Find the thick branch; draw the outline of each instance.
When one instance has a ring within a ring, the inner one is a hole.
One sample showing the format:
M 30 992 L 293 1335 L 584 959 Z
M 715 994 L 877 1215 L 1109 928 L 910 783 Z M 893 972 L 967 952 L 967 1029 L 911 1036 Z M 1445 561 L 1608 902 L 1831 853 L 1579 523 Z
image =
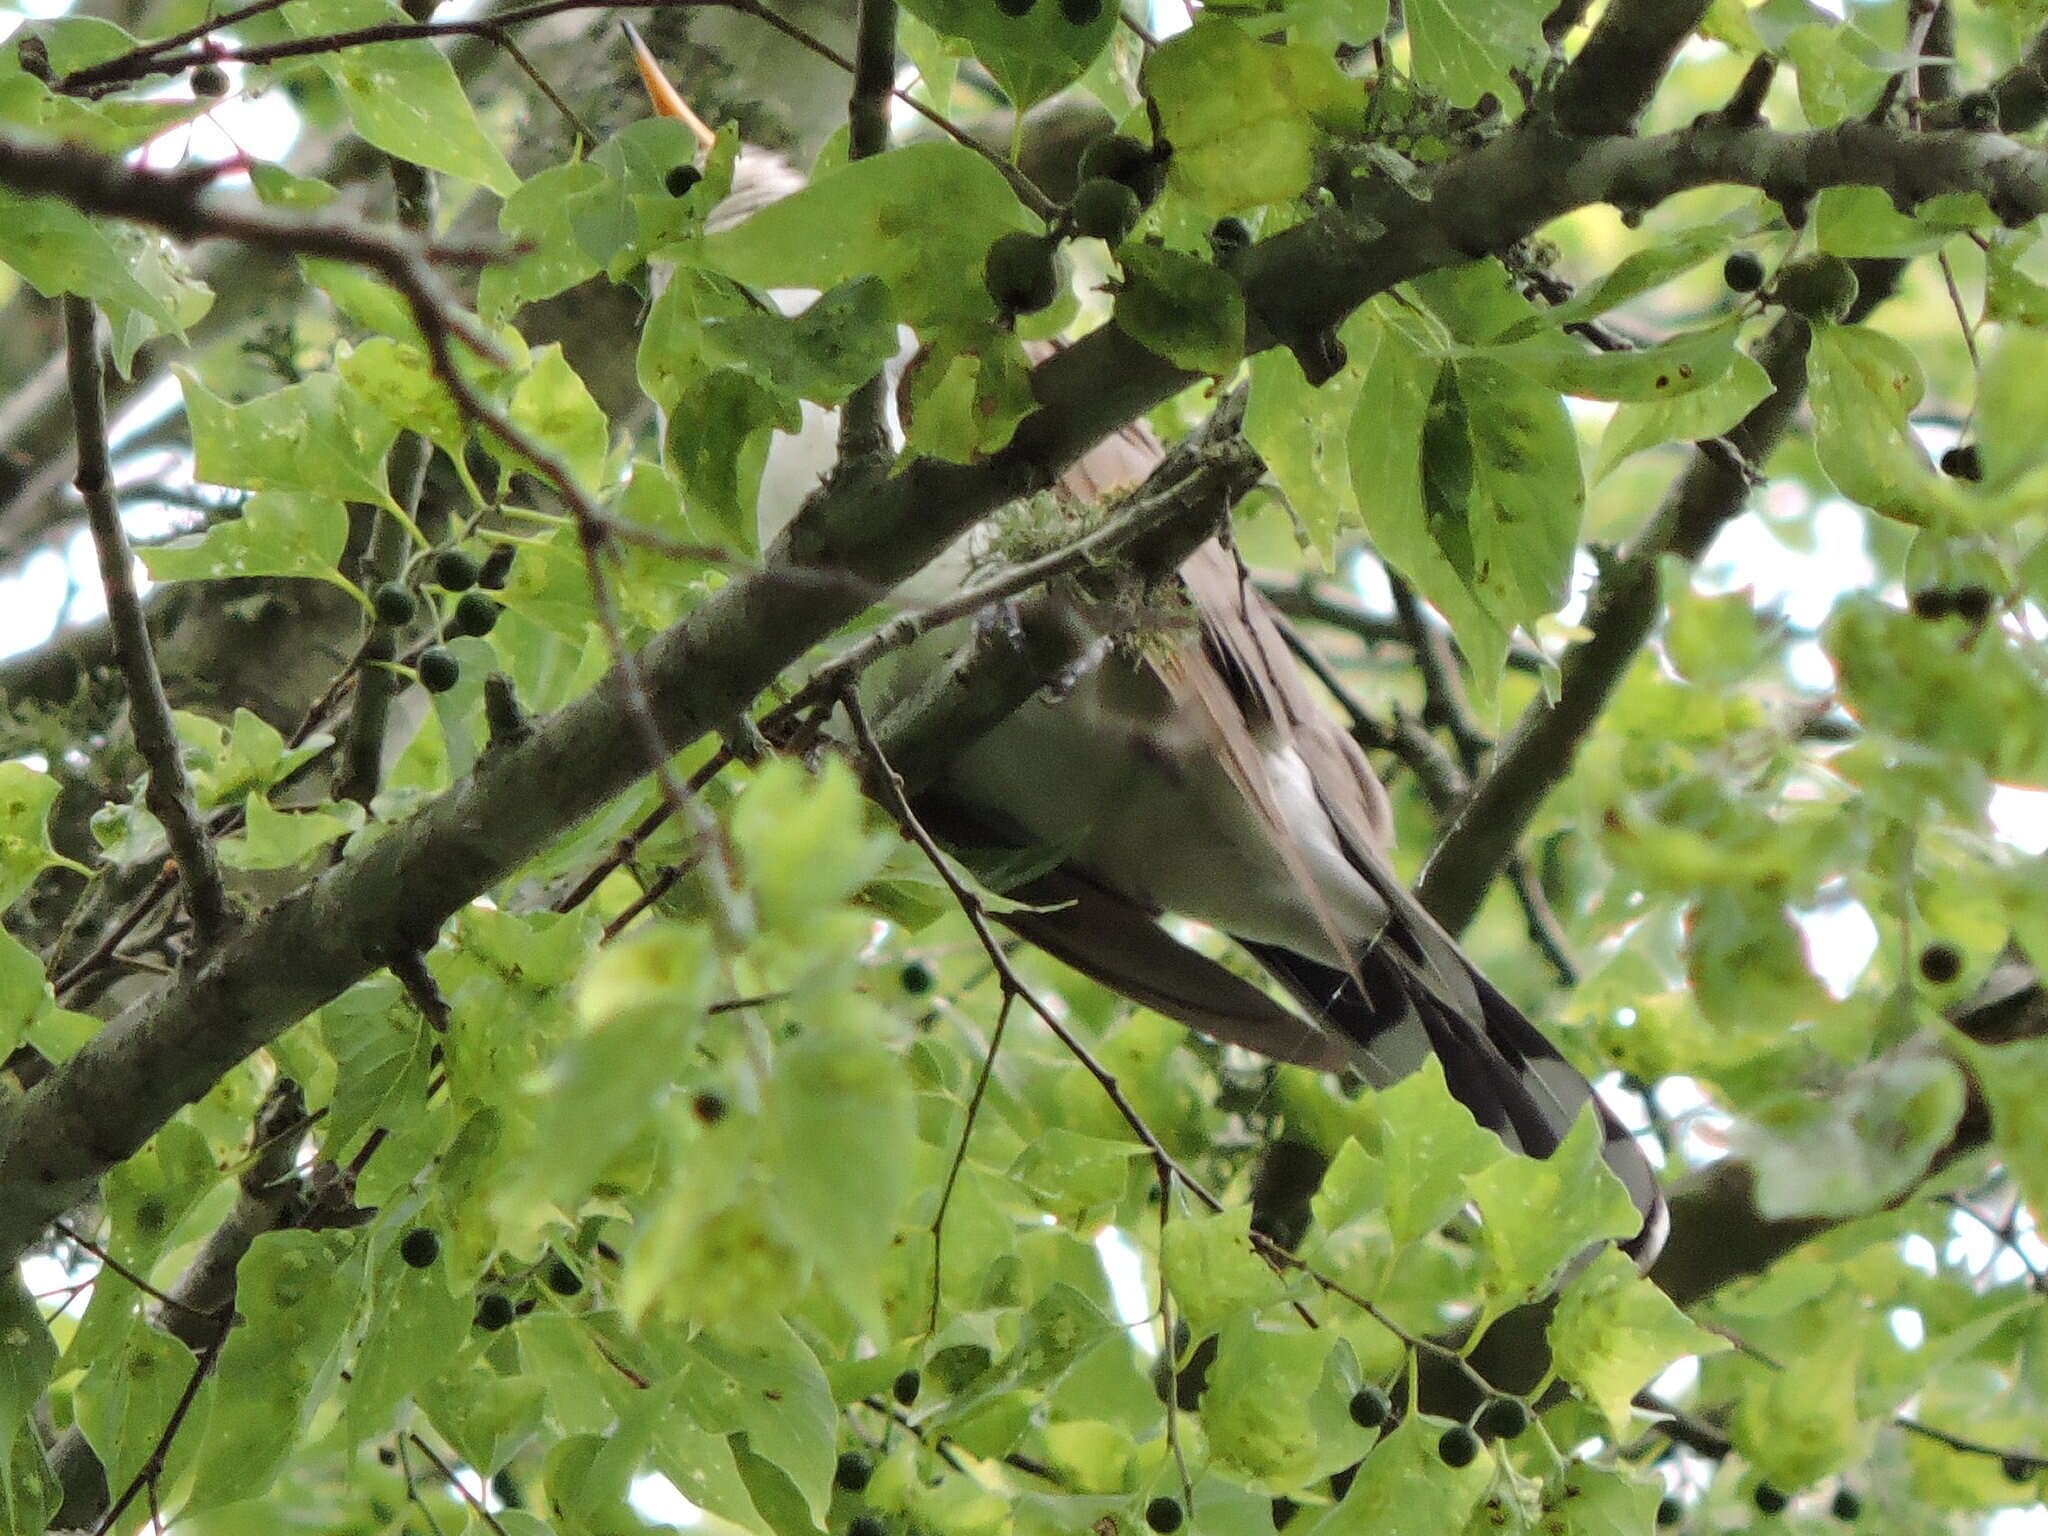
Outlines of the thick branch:
M 896 0 L 860 0 L 853 81 L 848 114 L 848 159 L 857 161 L 886 151 L 890 135 L 889 107 L 896 67 L 898 10 Z M 890 381 L 886 367 L 864 382 L 844 405 L 839 429 L 838 450 L 841 461 L 850 463 L 866 458 L 881 459 L 890 452 L 887 410 Z
M 1708 0 L 1610 0 L 1603 15 L 1556 87 L 1553 106 L 1560 126 L 1573 134 L 1600 135 L 1627 133 L 1647 106 L 1677 53 L 1708 10 Z
M 162 826 L 177 869 L 196 938 L 203 949 L 219 942 L 229 925 L 230 912 L 219 864 L 196 803 L 134 578 L 134 560 L 120 517 L 109 458 L 97 310 L 88 300 L 72 295 L 64 299 L 70 385 L 77 430 L 77 488 L 85 506 L 99 564 L 117 662 L 123 678 L 135 743 L 148 768 L 145 803 Z

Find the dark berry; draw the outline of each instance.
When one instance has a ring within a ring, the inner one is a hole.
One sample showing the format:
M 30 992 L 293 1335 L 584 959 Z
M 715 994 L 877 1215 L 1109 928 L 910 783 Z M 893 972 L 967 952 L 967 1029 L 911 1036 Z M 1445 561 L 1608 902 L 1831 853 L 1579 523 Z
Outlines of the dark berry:
M 1481 1443 L 1478 1435 L 1467 1425 L 1454 1425 L 1443 1433 L 1438 1442 L 1438 1453 L 1441 1460 L 1451 1468 L 1462 1468 L 1472 1463 L 1480 1453 Z
M 1034 313 L 1050 306 L 1058 296 L 1059 285 L 1055 254 L 1055 241 L 1015 230 L 999 237 L 991 246 L 984 267 L 984 285 L 990 297 L 1005 317 Z
M 1243 220 L 1231 215 L 1217 221 L 1211 228 L 1208 237 L 1212 253 L 1218 262 L 1226 263 L 1248 248 L 1252 242 L 1252 233 Z
M 1927 945 L 1920 953 L 1918 964 L 1923 978 L 1933 985 L 1947 985 L 1955 980 L 1962 968 L 1962 957 L 1955 947 L 1944 941 Z
M 1678 1525 L 1685 1515 L 1684 1505 L 1676 1496 L 1666 1495 L 1661 1499 L 1656 1512 L 1656 1523 L 1659 1527 L 1668 1528 Z
M 1179 1501 L 1167 1496 L 1158 1496 L 1149 1501 L 1145 1509 L 1145 1521 L 1150 1530 L 1168 1536 L 1179 1529 L 1183 1520 L 1183 1512 Z
M 1956 615 L 1968 623 L 1979 626 L 1988 619 L 1993 607 L 1993 598 L 1989 589 L 1979 584 L 1968 584 L 1954 590 L 1952 596 Z
M 418 676 L 422 686 L 432 693 L 443 693 L 453 688 L 460 679 L 460 663 L 450 652 L 440 647 L 430 647 L 421 653 L 417 663 Z
M 1962 127 L 1970 132 L 1995 132 L 2000 126 L 2000 112 L 1996 98 L 1988 92 L 1976 91 L 1965 95 L 1957 101 L 1957 117 Z
M 1950 477 L 1973 482 L 1981 481 L 1982 475 L 1982 462 L 1979 447 L 1974 444 L 1957 444 L 1944 451 L 1940 456 L 1939 465 L 1942 472 Z
M 583 1277 L 565 1261 L 557 1257 L 549 1265 L 544 1274 L 544 1282 L 551 1291 L 560 1296 L 568 1297 L 578 1295 L 584 1287 Z
M 1086 27 L 1098 20 L 1102 13 L 1103 0 L 1060 0 L 1061 14 L 1068 23 L 1076 27 Z
M 1727 256 L 1723 270 L 1724 282 L 1729 289 L 1739 293 L 1752 293 L 1762 286 L 1765 274 L 1763 263 L 1756 254 L 1746 251 L 1737 251 Z
M 1035 0 L 996 0 L 997 9 L 1007 16 L 1017 19 L 1029 14 L 1035 4 Z
M 886 1527 L 881 1518 L 872 1514 L 862 1514 L 854 1518 L 847 1526 L 847 1536 L 886 1536 Z
M 1130 188 L 1145 206 L 1155 200 L 1164 187 L 1163 157 L 1134 137 L 1120 133 L 1095 140 L 1083 153 L 1079 167 L 1080 178 L 1084 181 L 1101 177 L 1119 182 Z
M 422 1227 L 413 1229 L 404 1234 L 399 1245 L 399 1253 L 405 1263 L 415 1269 L 425 1269 L 435 1262 L 440 1252 L 440 1240 L 435 1231 Z
M 517 551 L 516 545 L 502 544 L 493 547 L 480 568 L 478 584 L 488 590 L 500 590 L 507 584 Z
M 1831 1512 L 1836 1519 L 1845 1522 L 1855 1522 L 1860 1518 L 1862 1511 L 1862 1500 L 1851 1488 L 1843 1487 L 1836 1492 L 1831 1504 Z
M 224 69 L 218 64 L 209 62 L 196 65 L 190 73 L 189 84 L 194 96 L 202 98 L 217 98 L 225 95 L 230 87 L 230 81 Z
M 729 1109 L 726 1100 L 716 1092 L 705 1090 L 697 1093 L 692 1100 L 692 1113 L 704 1126 L 717 1125 L 726 1115 Z
M 671 197 L 679 198 L 685 196 L 703 180 L 702 172 L 693 164 L 683 163 L 675 166 L 668 171 L 664 179 L 664 188 Z
M 440 586 L 449 592 L 463 592 L 476 585 L 480 572 L 478 564 L 472 556 L 461 550 L 446 550 L 437 555 L 434 564 L 435 579 Z
M 914 996 L 921 996 L 930 992 L 935 984 L 935 979 L 931 968 L 924 961 L 912 959 L 903 965 L 899 974 L 899 982 L 905 992 Z
M 892 1384 L 892 1395 L 900 1405 L 907 1407 L 915 1403 L 921 1388 L 921 1375 L 915 1368 L 900 1372 Z
M 495 626 L 501 611 L 501 605 L 484 592 L 473 590 L 463 594 L 448 622 L 447 630 L 450 635 L 478 637 L 488 635 Z
M 1354 1393 L 1350 1400 L 1349 1411 L 1352 1421 L 1361 1428 L 1375 1429 L 1384 1424 L 1390 1415 L 1391 1404 L 1386 1392 L 1375 1386 L 1367 1386 Z
M 1477 1417 L 1476 1428 L 1483 1439 L 1515 1439 L 1529 1428 L 1532 1416 L 1526 1404 L 1518 1398 L 1500 1397 L 1488 1402 Z
M 474 1321 L 477 1327 L 486 1331 L 498 1331 L 510 1325 L 516 1315 L 512 1300 L 501 1292 L 491 1292 L 480 1298 L 475 1312 Z
M 1910 610 L 1915 617 L 1925 620 L 1936 620 L 1947 617 L 1955 612 L 1955 594 L 1944 588 L 1926 588 L 1912 594 L 1909 602 Z
M 2001 1458 L 2001 1469 L 2005 1477 L 2014 1484 L 2025 1484 L 2033 1481 L 2042 1464 L 2029 1457 L 2018 1454 L 2009 1454 Z
M 1096 177 L 1082 183 L 1076 192 L 1071 207 L 1074 231 L 1085 237 L 1099 238 L 1112 245 L 1122 242 L 1136 225 L 1143 211 L 1136 193 L 1123 183 L 1106 177 Z
M 873 1473 L 873 1463 L 867 1455 L 856 1451 L 847 1451 L 838 1457 L 835 1469 L 835 1481 L 837 1486 L 849 1492 L 858 1493 L 867 1488 Z
M 1273 1526 L 1276 1531 L 1283 1529 L 1295 1518 L 1301 1507 L 1297 1502 L 1284 1496 L 1273 1498 L 1271 1505 L 1271 1517 Z
M 377 1453 L 377 1458 L 380 1464 L 388 1467 L 396 1465 L 398 1460 L 397 1452 L 391 1446 L 379 1446 Z
M 1788 1494 L 1766 1482 L 1757 1484 L 1752 1493 L 1752 1500 L 1756 1508 L 1765 1515 L 1776 1515 L 1783 1512 L 1790 1502 Z
M 391 582 L 379 586 L 373 594 L 372 602 L 378 621 L 386 626 L 395 628 L 404 627 L 412 622 L 417 612 L 417 602 L 412 592 L 402 584 Z

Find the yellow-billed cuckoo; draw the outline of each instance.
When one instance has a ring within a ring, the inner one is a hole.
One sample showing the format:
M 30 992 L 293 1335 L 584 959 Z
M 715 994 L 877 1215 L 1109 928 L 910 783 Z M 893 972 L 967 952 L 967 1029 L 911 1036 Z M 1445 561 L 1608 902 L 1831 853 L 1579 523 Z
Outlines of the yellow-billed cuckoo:
M 1408 893 L 1386 859 L 1393 837 L 1389 800 L 1358 745 L 1319 707 L 1289 649 L 1284 620 L 1245 578 L 1233 554 L 1211 539 L 1179 567 L 1193 617 L 1182 638 L 1144 648 L 1114 647 L 1059 695 L 1030 701 L 959 754 L 934 791 L 977 824 L 1055 866 L 1029 884 L 1035 910 L 1005 916 L 1013 930 L 1089 976 L 1204 1033 L 1289 1062 L 1359 1072 L 1379 1086 L 1410 1072 L 1433 1050 L 1455 1097 L 1514 1149 L 1548 1157 L 1589 1101 L 1600 1119 L 1607 1163 L 1621 1177 L 1644 1220 L 1628 1249 L 1646 1266 L 1662 1243 L 1668 1220 L 1655 1173 L 1634 1138 L 1573 1068 Z M 758 514 L 765 549 L 834 462 L 837 414 L 806 404 L 802 430 L 776 438 L 763 479 Z M 1140 425 L 1107 439 L 1069 471 L 1062 489 L 1088 499 L 1140 480 L 1159 459 L 1159 443 Z M 1301 1009 L 1297 1015 L 1158 927 L 1163 912 L 1195 919 L 1228 934 L 1280 983 Z M 731 197 L 710 216 L 713 227 L 729 226 L 803 184 L 779 156 L 743 150 Z M 639 68 L 658 112 L 686 121 L 707 150 L 712 138 L 629 26 Z M 916 352 L 909 341 L 889 368 L 893 386 Z M 816 295 L 776 293 L 784 310 L 799 310 Z

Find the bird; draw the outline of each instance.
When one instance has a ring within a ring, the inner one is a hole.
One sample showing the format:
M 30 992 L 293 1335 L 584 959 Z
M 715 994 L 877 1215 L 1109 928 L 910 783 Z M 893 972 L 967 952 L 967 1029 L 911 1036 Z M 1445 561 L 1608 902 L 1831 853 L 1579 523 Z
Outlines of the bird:
M 1289 627 L 1221 539 L 1208 540 L 1177 571 L 1188 620 L 1155 645 L 1096 647 L 1094 665 L 1033 698 L 960 752 L 937 782 L 919 792 L 918 816 L 979 848 L 1007 845 L 1038 867 L 1002 920 L 1021 937 L 1090 978 L 1199 1032 L 1287 1062 L 1360 1074 L 1377 1088 L 1407 1075 L 1434 1053 L 1450 1092 L 1509 1148 L 1540 1159 L 1553 1153 L 1587 1105 L 1599 1119 L 1603 1157 L 1628 1190 L 1642 1224 L 1621 1246 L 1647 1270 L 1668 1233 L 1669 1217 L 1655 1168 L 1629 1129 L 1537 1027 L 1487 979 L 1394 873 L 1391 802 L 1361 748 L 1319 703 L 1291 648 Z M 771 446 L 756 513 L 765 550 L 835 462 L 837 414 L 806 402 L 802 426 Z M 1143 478 L 1164 450 L 1142 422 L 1112 435 L 1066 473 L 1062 494 L 1091 500 Z M 804 183 L 782 158 L 748 146 L 738 160 L 732 195 L 709 215 L 712 227 L 729 227 Z M 1160 926 L 1169 913 L 1225 933 L 1293 1000 L 1291 1009 Z M 655 112 L 686 122 L 707 154 L 714 138 L 630 24 L 625 30 Z M 957 591 L 975 534 L 950 549 L 924 591 Z M 887 371 L 894 387 L 914 365 L 918 342 L 909 332 Z M 781 292 L 769 296 L 788 313 L 816 295 Z

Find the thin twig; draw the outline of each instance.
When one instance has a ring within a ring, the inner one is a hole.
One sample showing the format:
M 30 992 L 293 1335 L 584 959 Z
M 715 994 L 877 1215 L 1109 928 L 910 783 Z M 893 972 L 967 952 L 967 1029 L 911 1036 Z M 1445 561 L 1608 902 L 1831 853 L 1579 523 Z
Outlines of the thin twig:
M 164 830 L 200 948 L 209 950 L 225 936 L 232 918 L 217 854 L 202 822 L 154 652 L 141 599 L 134 580 L 134 558 L 121 522 L 111 470 L 96 306 L 79 295 L 67 295 L 63 301 L 77 447 L 76 487 L 84 503 L 98 559 L 117 663 L 122 674 L 136 746 L 148 767 L 144 801 Z
M 504 1527 L 460 1479 L 450 1466 L 416 1433 L 408 1431 L 408 1439 L 427 1458 L 477 1515 L 498 1536 L 506 1536 Z
M 150 1453 L 122 1493 L 110 1506 L 94 1528 L 93 1536 L 106 1536 L 142 1489 L 162 1476 L 169 1447 L 180 1429 L 191 1408 L 200 1388 L 216 1361 L 227 1336 L 225 1332 L 199 1353 L 193 1371 Z
M 889 102 L 896 69 L 898 0 L 859 0 L 852 90 L 848 110 L 848 160 L 855 161 L 883 154 L 888 150 L 890 135 Z M 885 462 L 891 448 L 887 414 L 890 379 L 886 364 L 858 387 L 842 407 L 837 436 L 839 464 L 848 466 L 868 461 Z
M 159 1289 L 115 1259 L 102 1247 L 85 1237 L 64 1221 L 52 1222 L 52 1229 L 94 1257 L 107 1269 L 162 1305 L 181 1310 L 203 1319 L 212 1320 L 216 1314 L 195 1307 Z
M 1004 984 L 995 1027 L 970 1096 L 963 1125 L 948 1170 L 930 1229 L 933 1242 L 933 1275 L 927 1325 L 927 1334 L 936 1334 L 941 1300 L 943 1226 L 950 1202 L 1007 1027 L 1017 994 Z

